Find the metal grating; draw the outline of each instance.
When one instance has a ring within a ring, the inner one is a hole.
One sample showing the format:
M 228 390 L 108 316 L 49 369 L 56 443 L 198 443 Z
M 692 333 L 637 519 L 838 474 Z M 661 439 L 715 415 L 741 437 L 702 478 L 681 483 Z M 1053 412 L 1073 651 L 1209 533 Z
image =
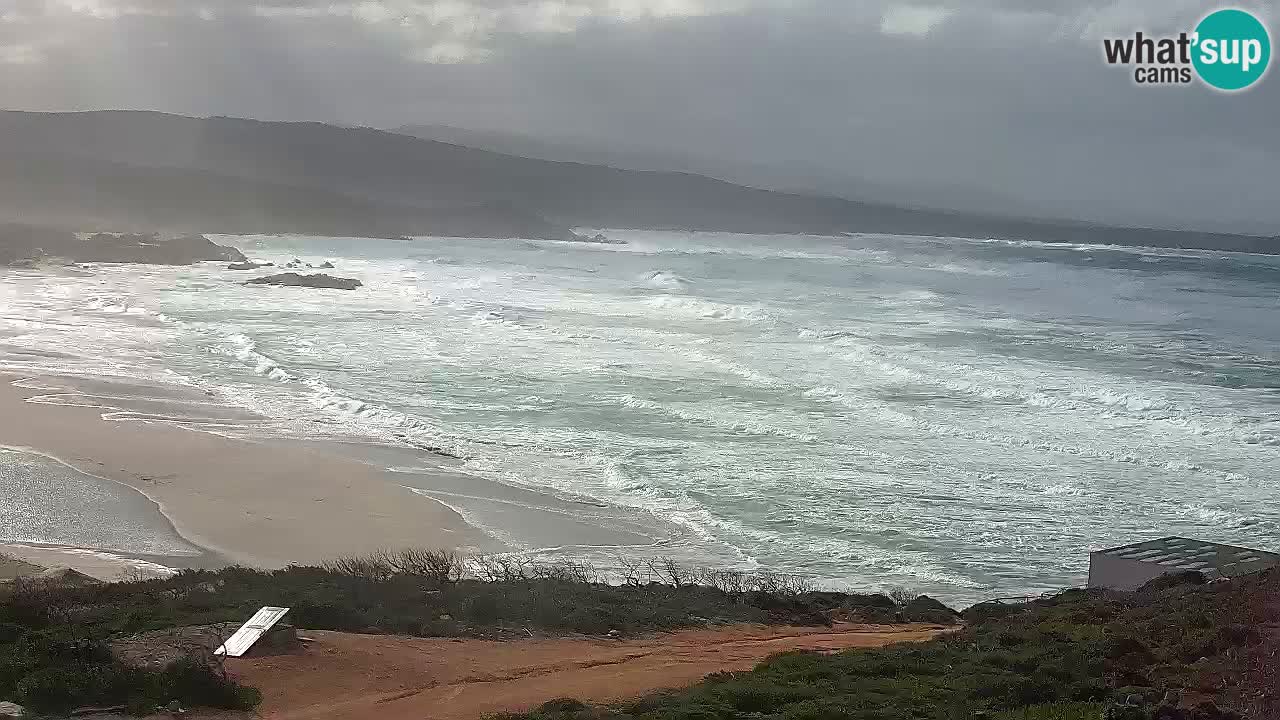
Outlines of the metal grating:
M 268 631 L 282 618 L 289 612 L 289 608 L 284 608 L 267 606 L 262 608 L 214 652 L 218 655 L 225 655 L 229 657 L 241 657 Z

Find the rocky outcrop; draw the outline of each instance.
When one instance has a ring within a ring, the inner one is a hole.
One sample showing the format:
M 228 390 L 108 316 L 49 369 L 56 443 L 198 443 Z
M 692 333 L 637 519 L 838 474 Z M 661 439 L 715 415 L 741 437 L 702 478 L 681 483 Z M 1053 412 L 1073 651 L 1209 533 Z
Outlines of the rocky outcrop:
M 237 249 L 218 245 L 201 235 L 187 235 L 165 238 L 156 233 L 142 234 L 99 233 L 83 238 L 72 232 L 20 225 L 0 225 L 0 265 L 30 264 L 57 259 L 74 262 L 186 265 L 204 261 L 247 262 L 245 256 Z
M 257 278 L 247 281 L 245 285 L 270 285 L 330 289 L 353 290 L 364 285 L 360 280 L 341 278 L 323 274 L 302 275 L 291 272 Z
M 172 265 L 187 265 L 203 261 L 245 262 L 247 258 L 237 249 L 218 245 L 201 235 L 187 235 L 164 239 L 155 234 L 119 235 L 100 233 L 87 238 L 69 259 L 82 262 L 125 263 L 138 263 Z
M 244 271 L 255 270 L 266 267 L 273 267 L 274 263 L 269 262 L 263 263 L 248 261 L 249 262 L 232 263 L 227 266 L 227 270 Z

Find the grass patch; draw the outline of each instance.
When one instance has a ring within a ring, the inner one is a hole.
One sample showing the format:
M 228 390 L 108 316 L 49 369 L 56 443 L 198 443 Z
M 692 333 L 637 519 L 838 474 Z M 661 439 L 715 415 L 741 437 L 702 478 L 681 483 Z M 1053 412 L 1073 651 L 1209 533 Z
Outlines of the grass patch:
M 965 629 L 924 644 L 842 652 L 838 654 L 788 653 L 773 657 L 749 672 L 714 674 L 687 690 L 661 693 L 615 707 L 566 710 L 546 706 L 532 713 L 505 716 L 506 720 L 738 720 L 952 720 L 982 718 L 1009 720 L 1100 720 L 1104 717 L 1129 720 L 1229 720 L 1255 708 L 1275 708 L 1280 691 L 1254 670 L 1270 663 L 1280 642 L 1262 630 L 1280 623 L 1280 571 L 1208 585 L 1191 577 L 1163 579 L 1135 593 L 1075 590 L 1024 605 L 980 605 L 964 612 Z M 1214 700 L 1189 712 L 1175 707 L 1185 691 L 1199 703 L 1206 696 Z M 1276 717 L 1256 710 L 1247 717 Z

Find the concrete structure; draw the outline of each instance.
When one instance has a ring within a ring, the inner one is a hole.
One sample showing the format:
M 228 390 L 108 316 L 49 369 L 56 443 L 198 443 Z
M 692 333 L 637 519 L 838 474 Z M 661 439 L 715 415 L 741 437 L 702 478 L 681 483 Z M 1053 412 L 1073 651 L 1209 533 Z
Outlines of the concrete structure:
M 1166 574 L 1197 570 L 1210 580 L 1220 577 L 1232 577 L 1261 571 L 1271 567 L 1280 567 L 1280 554 L 1178 537 L 1169 537 L 1094 552 L 1090 554 L 1089 588 L 1105 588 L 1117 590 L 1135 590 L 1151 580 Z

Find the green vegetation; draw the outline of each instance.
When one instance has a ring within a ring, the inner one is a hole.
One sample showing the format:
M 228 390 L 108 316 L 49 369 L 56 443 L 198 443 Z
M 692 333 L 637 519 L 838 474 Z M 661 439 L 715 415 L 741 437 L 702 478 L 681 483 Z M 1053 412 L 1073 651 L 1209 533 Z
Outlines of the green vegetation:
M 122 706 L 141 715 L 175 699 L 187 705 L 249 710 L 260 701 L 257 691 L 237 685 L 209 657 L 195 654 L 178 659 L 162 668 L 145 669 L 126 666 L 115 657 L 108 642 L 114 632 L 148 624 L 144 607 L 123 608 L 99 603 L 95 592 L 122 586 L 70 587 L 39 580 L 19 580 L 0 587 L 0 699 L 11 700 L 42 712 L 65 712 L 81 706 Z
M 965 629 L 925 644 L 843 652 L 838 654 L 790 653 L 775 656 L 748 672 L 714 674 L 690 689 L 658 694 L 612 708 L 589 708 L 561 699 L 532 713 L 506 716 L 507 720 L 726 720 L 737 718 L 792 720 L 945 720 L 981 717 L 1003 720 L 1099 720 L 1104 716 L 1118 720 L 1225 720 L 1239 717 L 1272 718 L 1280 704 L 1280 688 L 1274 684 L 1274 655 L 1280 642 L 1280 572 L 1207 585 L 1196 575 L 1159 579 L 1135 594 L 1075 590 L 1024 605 L 978 605 L 964 613 Z
M 1098 720 L 1104 714 L 1104 706 L 1099 703 L 1076 702 L 1072 703 L 1057 703 L 1033 706 L 1000 713 L 995 716 L 995 720 Z
M 823 624 L 836 617 L 877 622 L 904 619 L 953 623 L 956 614 L 928 598 L 915 598 L 901 607 L 886 596 L 815 592 L 793 577 L 685 569 L 666 561 L 627 567 L 621 586 L 600 583 L 593 568 L 580 564 L 538 565 L 507 557 L 465 559 L 447 552 L 404 551 L 336 561 L 327 567 L 293 567 L 273 573 L 234 567 L 218 571 L 188 571 L 168 579 L 72 587 L 44 581 L 22 581 L 0 588 L 0 697 L 43 711 L 63 711 L 85 705 L 124 705 L 140 713 L 175 700 L 186 706 L 241 708 L 256 705 L 257 694 L 228 680 L 206 649 L 163 669 L 131 669 L 113 652 L 111 640 L 154 630 L 243 620 L 265 604 L 291 607 L 290 622 L 302 628 L 431 636 L 527 637 L 532 633 L 632 633 L 732 622 Z
M 926 597 L 818 592 L 794 578 L 685 569 L 666 561 L 624 567 L 620 584 L 602 584 L 591 567 L 576 564 L 538 565 L 503 557 L 465 560 L 449 552 L 405 551 L 269 572 L 239 568 L 186 572 L 165 580 L 71 587 L 33 579 L 0 586 L 0 696 L 50 713 L 85 705 L 122 705 L 139 713 L 176 700 L 184 706 L 251 708 L 259 697 L 228 678 L 206 650 L 162 668 L 130 668 L 115 654 L 111 641 L 149 631 L 243 620 L 263 604 L 289 605 L 291 622 L 303 628 L 436 636 L 523 637 L 539 633 L 627 634 L 731 622 L 819 624 L 835 620 L 951 622 L 956 614 Z M 1134 594 L 1075 590 L 1025 604 L 984 603 L 963 612 L 964 627 L 933 642 L 827 655 L 801 652 L 776 655 L 750 672 L 718 673 L 689 689 L 661 693 L 615 707 L 591 707 L 568 697 L 508 720 L 836 720 L 945 720 L 980 717 L 995 720 L 1216 720 L 1280 717 L 1275 655 L 1280 645 L 1280 571 L 1207 585 L 1197 574 L 1159 579 Z

